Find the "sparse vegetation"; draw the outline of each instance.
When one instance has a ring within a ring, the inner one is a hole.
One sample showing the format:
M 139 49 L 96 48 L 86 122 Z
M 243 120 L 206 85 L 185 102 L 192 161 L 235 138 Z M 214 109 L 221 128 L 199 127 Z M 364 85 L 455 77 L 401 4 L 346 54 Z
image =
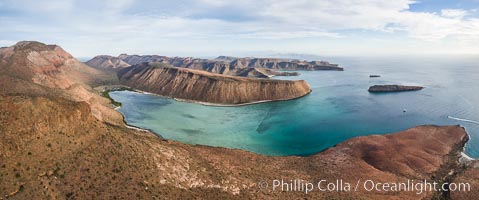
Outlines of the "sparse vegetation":
M 103 91 L 102 94 L 102 96 L 108 98 L 113 105 L 118 107 L 122 105 L 122 103 L 120 102 L 115 101 L 109 94 L 110 91 Z
M 120 88 L 116 88 L 106 89 L 101 92 L 101 96 L 108 98 L 113 105 L 118 107 L 122 105 L 122 103 L 120 102 L 115 101 L 109 94 L 110 92 L 115 91 L 136 91 L 132 89 L 127 87 L 118 87 Z

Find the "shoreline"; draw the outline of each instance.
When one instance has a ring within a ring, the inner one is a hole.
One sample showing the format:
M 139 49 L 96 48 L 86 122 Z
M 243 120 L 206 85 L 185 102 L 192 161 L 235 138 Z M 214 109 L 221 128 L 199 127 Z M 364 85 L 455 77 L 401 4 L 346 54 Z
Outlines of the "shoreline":
M 474 158 L 467 155 L 466 150 L 466 146 L 471 138 L 472 138 L 465 126 L 459 125 L 464 128 L 466 134 L 468 139 L 464 144 L 462 148 L 462 151 L 460 152 L 461 156 L 459 159 L 459 162 L 465 164 L 469 164 L 474 161 L 478 160 L 478 158 Z M 447 116 L 448 119 L 452 119 L 453 120 L 467 122 L 471 123 L 475 123 L 475 121 L 465 119 L 457 118 L 451 116 Z
M 132 129 L 137 131 L 144 132 L 152 134 L 160 139 L 166 140 L 168 139 L 166 139 L 158 133 L 150 129 L 144 128 L 129 124 L 125 119 L 125 117 L 123 113 L 118 110 L 122 107 L 121 106 L 117 106 L 113 109 L 117 112 L 122 116 L 122 120 L 125 127 L 129 129 Z
M 226 104 L 212 103 L 199 101 L 191 100 L 176 98 L 170 98 L 176 100 L 174 101 L 182 102 L 193 103 L 202 105 L 206 106 L 219 107 L 236 107 L 252 105 L 258 104 L 271 102 L 275 102 L 288 101 L 298 99 L 304 97 L 308 95 L 313 91 L 311 89 L 309 92 L 304 95 L 301 96 L 288 99 L 271 100 L 267 100 L 255 101 L 246 103 L 234 104 Z M 146 93 L 149 94 L 153 94 L 151 93 Z
M 478 159 L 470 157 L 466 152 L 466 146 L 471 139 L 471 136 L 466 128 L 460 125 L 460 126 L 464 128 L 466 134 L 468 139 L 469 140 L 465 142 L 460 153 L 461 155 L 460 159 L 459 157 L 459 162 L 467 165 L 474 161 L 478 160 Z
M 157 137 L 162 140 L 169 140 L 167 139 L 166 139 L 162 136 L 154 131 L 150 129 L 143 128 L 129 124 L 125 121 L 125 117 L 124 116 L 121 112 L 117 111 L 122 115 L 123 119 L 124 125 L 126 128 L 142 132 L 151 134 Z
M 218 107 L 235 107 L 251 105 L 263 103 L 292 100 L 296 99 L 301 98 L 310 94 L 312 90 L 306 94 L 302 96 L 290 99 L 280 100 L 266 100 L 247 103 L 241 104 L 219 104 L 203 102 L 176 98 L 169 97 L 161 95 L 140 90 L 125 86 L 125 87 L 129 89 L 119 90 L 109 90 L 106 92 L 119 91 L 125 91 L 125 90 L 138 93 L 158 96 L 163 98 L 172 99 L 179 102 L 193 103 L 205 106 Z M 122 106 L 118 106 L 113 109 L 121 114 L 126 128 L 133 129 L 138 131 L 147 132 L 151 133 L 163 140 L 170 140 L 163 137 L 159 134 L 152 130 L 135 126 L 127 123 L 123 114 L 118 110 Z M 466 146 L 471 137 L 467 130 L 465 130 L 468 140 L 464 144 L 460 153 L 461 157 L 457 160 L 462 163 L 465 162 L 466 164 L 471 162 L 477 160 L 477 159 L 470 157 L 466 152 Z M 277 156 L 273 157 L 282 157 L 293 156 L 306 157 L 313 156 L 317 154 L 325 151 L 330 148 L 334 147 L 338 144 L 333 145 L 333 146 L 317 152 L 313 154 L 306 156 L 297 155 Z M 199 144 L 194 144 L 203 146 L 216 148 L 237 149 L 237 148 L 218 147 Z M 256 152 L 240 149 L 241 150 L 254 153 L 259 155 L 270 156 L 270 155 L 261 154 Z M 361 136 L 350 137 L 349 139 L 360 137 L 363 137 Z M 172 140 L 180 143 L 187 144 L 180 141 Z M 459 124 L 458 125 L 465 129 L 466 128 Z M 379 135 L 390 134 L 388 133 L 384 133 Z M 406 130 L 410 128 L 406 128 Z
M 298 99 L 306 96 L 312 93 L 313 90 L 311 90 L 307 93 L 301 96 L 296 97 L 287 99 L 271 100 L 267 100 L 255 101 L 246 103 L 234 104 L 230 104 L 212 103 L 199 101 L 184 99 L 172 97 L 170 97 L 149 92 L 144 91 L 126 86 L 125 87 L 124 85 L 125 89 L 106 89 L 105 92 L 110 93 L 108 92 L 121 91 L 128 91 L 135 92 L 143 94 L 153 95 L 168 99 L 172 99 L 178 102 L 182 102 L 191 103 L 197 104 L 205 106 L 218 107 L 236 107 L 245 106 L 264 103 L 275 102 L 288 101 Z
M 126 128 L 133 129 L 138 131 L 147 132 L 153 134 L 162 140 L 178 142 L 184 144 L 198 146 L 202 146 L 212 148 L 219 148 L 235 150 L 239 150 L 255 154 L 264 156 L 279 157 L 289 157 L 293 156 L 300 157 L 309 157 L 314 156 L 335 147 L 339 144 L 344 142 L 350 139 L 361 137 L 366 137 L 371 135 L 367 135 L 356 136 L 349 138 L 330 147 L 324 149 L 315 153 L 306 156 L 298 155 L 282 155 L 278 156 L 272 155 L 268 155 L 255 152 L 240 148 L 232 148 L 220 146 L 213 146 L 201 144 L 190 144 L 175 140 L 168 139 L 163 137 L 159 134 L 152 130 L 143 128 L 128 124 L 125 119 L 125 117 L 118 109 L 122 106 L 119 106 L 114 109 L 121 114 Z M 459 125 L 465 130 L 467 140 L 463 143 L 462 148 L 459 152 L 459 157 L 457 160 L 457 162 L 468 165 L 474 161 L 479 160 L 471 157 L 466 153 L 466 146 L 469 141 L 471 137 L 467 130 L 463 126 Z M 418 127 L 419 126 L 407 128 L 399 131 L 392 133 L 395 133 Z M 393 134 L 391 133 L 384 133 L 382 134 L 377 135 Z M 421 126 L 426 126 L 424 125 L 418 125 Z M 373 136 L 377 134 L 372 134 Z

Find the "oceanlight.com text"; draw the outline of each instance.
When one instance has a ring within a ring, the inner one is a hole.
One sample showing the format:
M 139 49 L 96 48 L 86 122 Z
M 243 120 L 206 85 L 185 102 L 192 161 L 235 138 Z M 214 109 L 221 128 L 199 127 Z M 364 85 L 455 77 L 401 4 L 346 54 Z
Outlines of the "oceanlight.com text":
M 318 181 L 308 181 L 300 179 L 292 179 L 288 180 L 282 179 L 274 179 L 276 180 L 265 181 L 261 181 L 258 183 L 258 187 L 263 190 L 268 190 L 286 192 L 302 192 L 307 194 L 313 192 L 360 192 L 358 191 L 367 192 L 413 192 L 419 195 L 428 192 L 445 192 L 452 191 L 467 192 L 471 191 L 471 183 L 440 183 L 436 181 L 424 180 L 407 180 L 395 182 L 384 182 L 366 179 L 366 180 L 348 181 L 341 179 L 331 180 L 321 179 Z

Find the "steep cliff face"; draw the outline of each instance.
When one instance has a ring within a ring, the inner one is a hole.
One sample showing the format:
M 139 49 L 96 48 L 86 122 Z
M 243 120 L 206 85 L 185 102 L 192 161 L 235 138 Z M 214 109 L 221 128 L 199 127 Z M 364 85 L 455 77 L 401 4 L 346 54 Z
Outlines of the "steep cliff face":
M 341 71 L 344 69 L 335 64 L 324 61 L 311 61 L 311 62 L 296 60 L 269 58 L 238 58 L 221 56 L 213 60 L 188 57 L 183 58 L 181 57 L 170 57 L 154 55 L 148 55 L 144 56 L 122 54 L 118 57 L 104 56 L 98 56 L 87 62 L 90 66 L 102 68 L 125 68 L 124 62 L 130 65 L 140 64 L 144 62 L 156 62 L 170 64 L 176 67 L 195 69 L 202 70 L 214 73 L 229 75 L 248 77 L 266 78 L 274 75 L 279 76 L 284 76 L 299 75 L 296 73 L 290 73 L 278 72 L 275 70 L 330 70 Z M 253 73 L 244 73 L 249 70 L 257 71 Z M 264 69 L 262 72 L 256 73 L 259 69 Z M 119 60 L 123 61 L 124 63 L 117 61 Z
M 304 81 L 292 81 L 260 79 L 247 78 L 215 74 L 203 71 L 183 68 L 170 67 L 163 64 L 153 63 L 145 63 L 120 70 L 118 74 L 121 82 L 131 87 L 165 96 L 182 99 L 219 104 L 240 104 L 264 101 L 272 101 L 294 99 L 308 94 L 311 90 L 308 84 Z

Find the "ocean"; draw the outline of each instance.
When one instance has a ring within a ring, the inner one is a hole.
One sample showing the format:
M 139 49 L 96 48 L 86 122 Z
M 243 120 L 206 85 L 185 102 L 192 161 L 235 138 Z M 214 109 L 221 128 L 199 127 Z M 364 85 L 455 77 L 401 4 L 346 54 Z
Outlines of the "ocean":
M 177 101 L 159 96 L 128 91 L 110 91 L 110 97 L 123 104 L 119 110 L 125 117 L 127 124 L 150 129 L 165 138 L 191 144 L 197 144 L 247 150 L 265 155 L 280 156 L 294 155 L 305 156 L 317 153 L 353 137 L 375 134 L 391 133 L 426 124 L 443 125 L 452 125 L 459 124 L 465 127 L 471 138 L 465 148 L 466 155 L 479 159 L 479 56 L 425 56 L 405 57 L 392 57 L 332 57 L 327 60 L 345 67 L 345 71 L 300 71 L 301 75 L 292 77 L 274 77 L 278 79 L 294 80 L 303 79 L 309 83 L 313 91 L 305 97 L 289 101 L 273 102 L 235 107 L 217 107 Z M 425 86 L 423 90 L 419 91 L 379 94 L 372 94 L 367 91 L 369 87 L 376 84 L 396 84 Z M 378 78 L 369 78 L 373 74 L 382 75 Z

